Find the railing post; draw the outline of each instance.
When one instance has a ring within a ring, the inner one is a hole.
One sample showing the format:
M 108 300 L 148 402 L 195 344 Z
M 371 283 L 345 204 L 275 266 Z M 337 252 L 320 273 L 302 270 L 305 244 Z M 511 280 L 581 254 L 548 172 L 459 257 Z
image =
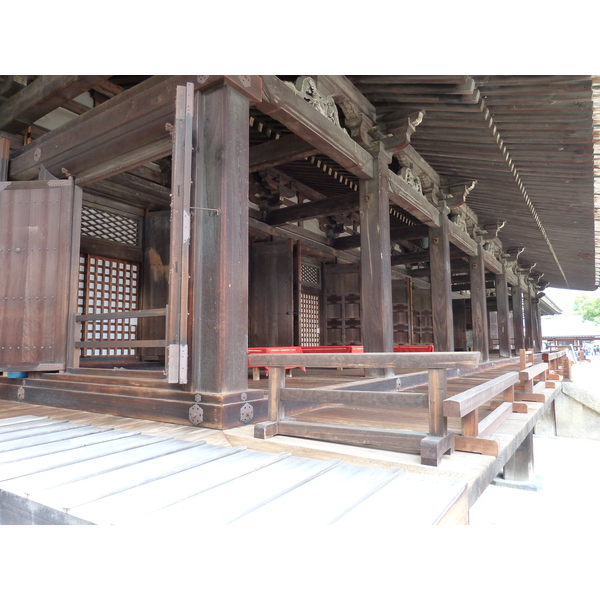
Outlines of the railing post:
M 429 404 L 429 435 L 422 439 L 420 447 L 421 457 L 421 464 L 432 466 L 438 466 L 441 460 L 442 455 L 448 452 L 453 453 L 455 446 L 454 432 L 447 433 L 447 418 L 443 414 L 443 403 L 447 395 L 447 377 L 445 368 L 432 368 L 428 370 Z
M 447 419 L 443 414 L 443 401 L 447 396 L 447 384 L 446 369 L 429 369 L 428 374 L 429 400 L 429 434 L 432 436 L 437 436 L 444 437 L 447 433 Z
M 270 421 L 277 422 L 281 420 L 284 415 L 283 406 L 281 402 L 281 391 L 285 386 L 285 367 L 271 367 L 269 370 L 269 389 L 268 412 L 268 417 Z

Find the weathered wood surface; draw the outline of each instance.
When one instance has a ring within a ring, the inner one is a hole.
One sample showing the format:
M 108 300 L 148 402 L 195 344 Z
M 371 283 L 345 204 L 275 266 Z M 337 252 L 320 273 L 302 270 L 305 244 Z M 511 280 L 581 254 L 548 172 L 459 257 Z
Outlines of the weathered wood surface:
M 429 233 L 429 239 L 431 295 L 433 330 L 434 343 L 436 350 L 443 352 L 452 352 L 454 348 L 451 277 L 450 264 L 449 221 L 445 215 L 440 213 L 440 227 L 432 227 Z
M 298 94 L 275 76 L 263 76 L 263 101 L 256 103 L 256 108 L 279 121 L 295 134 L 335 161 L 342 167 L 362 179 L 372 177 L 373 173 L 371 156 L 355 142 L 349 136 L 345 131 L 335 125 L 311 106 Z
M 440 368 L 475 368 L 479 363 L 479 353 L 474 352 L 392 353 L 376 352 L 375 353 L 345 354 L 270 354 L 248 355 L 248 366 L 262 365 L 271 367 L 276 366 L 296 366 L 329 368 L 333 367 L 356 368 L 366 367 L 371 368 L 404 368 L 417 369 Z
M 0 367 L 2 371 L 27 370 L 56 370 L 56 364 L 66 364 L 70 339 L 67 339 L 68 315 L 72 308 L 72 286 L 77 277 L 78 247 L 79 240 L 77 224 L 78 220 L 75 209 L 81 202 L 81 191 L 75 188 L 72 181 L 7 182 L 0 185 L 0 297 L 0 329 L 3 333 L 0 348 Z
M 373 179 L 360 180 L 359 187 L 360 199 L 361 243 L 360 281 L 361 285 L 361 320 L 362 340 L 365 352 L 393 352 L 393 324 L 390 249 L 389 188 L 389 171 L 388 166 L 392 156 L 384 152 L 380 145 L 372 148 Z M 383 377 L 392 375 L 382 370 L 374 370 L 367 374 L 373 377 Z
M 471 302 L 471 313 L 473 332 L 474 350 L 481 352 L 481 361 L 486 363 L 489 359 L 489 341 L 487 300 L 485 280 L 485 269 L 482 245 L 478 244 L 476 256 L 469 257 L 469 263 Z
M 91 76 L 73 75 L 42 75 L 29 84 L 3 103 L 0 109 L 0 129 L 13 133 L 19 133 L 42 117 L 67 103 L 99 83 L 105 81 L 110 76 L 102 75 Z
M 319 524 L 367 522 L 376 525 L 390 518 L 400 524 L 409 517 L 401 506 L 409 499 L 408 505 L 421 508 L 410 514 L 410 523 L 433 524 L 444 522 L 451 511 L 458 522 L 467 523 L 466 482 L 428 477 L 425 485 L 420 476 L 408 473 L 397 467 L 385 469 L 343 463 L 339 460 L 320 460 L 281 453 L 267 453 L 248 449 L 172 439 L 73 423 L 71 431 L 79 431 L 79 436 L 53 441 L 34 435 L 35 445 L 28 444 L 30 429 L 36 422 L 53 420 L 24 415 L 0 420 L 0 433 L 20 425 L 19 436 L 10 448 L 0 446 L 0 524 L 177 524 L 197 519 L 200 514 L 210 514 L 214 523 L 225 524 L 233 521 L 250 524 L 274 519 L 299 505 L 307 523 Z M 432 483 L 436 492 L 434 501 L 431 497 Z M 367 510 L 359 510 L 365 501 Z
M 283 388 L 280 393 L 280 398 L 284 401 L 313 402 L 317 401 L 327 404 L 337 403 L 348 405 L 371 405 L 404 408 L 428 408 L 428 395 L 424 393 L 406 392 L 366 391 L 314 389 L 309 390 L 290 388 Z

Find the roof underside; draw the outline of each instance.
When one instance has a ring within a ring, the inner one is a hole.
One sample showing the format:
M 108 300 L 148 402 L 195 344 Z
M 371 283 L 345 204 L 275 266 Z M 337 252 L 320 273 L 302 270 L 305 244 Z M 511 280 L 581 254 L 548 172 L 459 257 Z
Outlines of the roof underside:
M 594 199 L 594 157 L 592 76 L 350 76 L 351 80 L 376 108 L 379 121 L 391 122 L 404 115 L 425 109 L 425 117 L 411 138 L 411 143 L 439 174 L 478 182 L 467 198 L 467 203 L 479 217 L 480 224 L 500 220 L 507 221 L 499 236 L 505 249 L 525 247 L 519 261 L 530 265 L 555 287 L 591 290 L 598 286 L 596 255 Z

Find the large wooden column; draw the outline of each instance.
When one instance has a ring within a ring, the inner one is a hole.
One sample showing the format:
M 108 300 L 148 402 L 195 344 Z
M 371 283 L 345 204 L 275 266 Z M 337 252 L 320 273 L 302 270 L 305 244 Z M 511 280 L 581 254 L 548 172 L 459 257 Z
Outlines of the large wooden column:
M 497 308 L 498 335 L 499 343 L 499 354 L 501 358 L 511 357 L 511 346 L 509 322 L 510 315 L 509 306 L 508 290 L 506 272 L 506 265 L 503 264 L 502 273 L 496 274 L 495 281 Z
M 489 342 L 488 327 L 487 300 L 485 282 L 485 272 L 483 248 L 479 243 L 477 256 L 469 256 L 470 278 L 471 305 L 473 333 L 474 350 L 481 352 L 481 362 L 485 362 L 489 361 Z
M 440 227 L 430 228 L 429 235 L 430 272 L 433 332 L 435 351 L 448 352 L 454 351 L 453 321 L 451 287 L 450 245 L 448 231 L 447 209 L 440 214 Z
M 359 181 L 360 206 L 361 270 L 361 318 L 362 338 L 365 352 L 393 352 L 393 324 L 390 240 L 389 185 L 389 172 L 388 165 L 391 161 L 391 155 L 385 152 L 381 143 L 375 143 L 371 150 L 373 158 L 373 178 Z M 394 372 L 389 369 L 369 369 L 367 375 L 374 377 L 392 376 Z
M 519 350 L 525 348 L 524 338 L 523 317 L 522 290 L 521 281 L 518 277 L 518 284 L 512 287 L 513 324 L 514 326 L 514 343 L 517 354 Z
M 533 346 L 537 352 L 542 351 L 542 336 L 540 315 L 539 304 L 539 299 L 534 295 L 532 298 L 532 319 L 533 341 Z M 535 295 L 535 289 L 534 292 Z
M 208 413 L 216 415 L 209 426 L 225 427 L 240 423 L 240 409 L 227 411 L 227 404 L 238 405 L 256 396 L 248 390 L 247 350 L 248 344 L 248 227 L 249 93 L 226 77 L 220 77 L 210 88 L 196 94 L 195 100 L 193 185 L 191 203 L 192 220 L 191 259 L 191 359 L 189 379 L 191 390 L 201 395 L 205 421 Z

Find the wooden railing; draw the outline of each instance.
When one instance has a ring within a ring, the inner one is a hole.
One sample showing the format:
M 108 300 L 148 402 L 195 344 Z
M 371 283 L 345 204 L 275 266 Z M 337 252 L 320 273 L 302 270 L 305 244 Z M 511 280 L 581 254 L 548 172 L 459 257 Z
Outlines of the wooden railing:
M 420 454 L 422 464 L 438 466 L 444 454 L 457 450 L 497 456 L 499 451 L 498 442 L 490 437 L 512 412 L 527 413 L 527 405 L 517 400 L 545 402 L 546 397 L 541 391 L 545 378 L 535 385 L 534 380 L 544 375 L 548 367 L 546 363 L 533 364 L 519 371 L 509 372 L 449 398 L 446 387 L 446 368 L 475 368 L 479 360 L 479 352 L 462 352 L 457 353 L 397 354 L 378 353 L 368 354 L 271 355 L 248 359 L 267 361 L 270 368 L 269 385 L 269 420 L 255 425 L 255 437 L 265 439 L 279 434 Z M 428 370 L 428 393 L 405 391 L 374 391 L 367 388 L 350 390 L 346 389 L 302 388 L 286 389 L 285 384 L 285 367 L 293 364 L 297 366 L 328 368 L 406 368 Z M 428 410 L 429 432 L 402 431 L 304 422 L 286 417 L 285 403 L 313 403 L 355 405 L 375 407 L 418 408 Z M 461 418 L 461 436 L 448 432 L 447 421 L 448 417 Z M 489 401 L 491 413 L 479 421 L 479 409 Z M 525 391 L 515 392 L 515 386 L 524 383 Z M 503 400 L 493 400 L 501 395 Z
M 268 421 L 255 425 L 254 437 L 265 439 L 279 434 L 414 453 L 420 453 L 422 464 L 438 466 L 443 454 L 455 451 L 455 434 L 447 430 L 447 420 L 443 413 L 443 402 L 447 395 L 446 384 L 448 368 L 474 368 L 478 365 L 480 356 L 479 352 L 435 352 L 431 353 L 401 353 L 253 355 L 249 356 L 249 366 L 260 365 L 269 366 L 269 396 Z M 294 365 L 299 367 L 386 369 L 427 369 L 429 388 L 428 393 L 404 392 L 400 391 L 382 392 L 351 390 L 285 389 L 285 367 Z M 428 432 L 404 431 L 311 423 L 286 418 L 284 403 L 293 401 L 303 403 L 322 402 L 369 406 L 391 406 L 401 408 L 423 408 L 428 410 Z
M 123 339 L 102 339 L 104 340 L 80 341 L 75 341 L 72 347 L 76 349 L 130 348 L 138 348 L 167 347 L 167 339 L 155 340 Z M 104 321 L 116 319 L 124 319 L 156 317 L 167 317 L 167 308 L 108 313 L 95 313 L 79 315 L 71 315 L 74 331 L 78 330 L 75 324 L 93 321 Z M 77 368 L 79 365 L 79 352 L 71 352 L 68 366 Z M 78 332 L 73 334 L 78 337 L 82 334 Z
M 562 381 L 564 378 L 571 379 L 571 361 L 568 355 L 568 349 L 562 349 L 562 350 L 551 352 L 545 352 L 542 354 L 542 358 L 548 365 L 547 381 L 548 387 L 556 385 L 554 381 Z

